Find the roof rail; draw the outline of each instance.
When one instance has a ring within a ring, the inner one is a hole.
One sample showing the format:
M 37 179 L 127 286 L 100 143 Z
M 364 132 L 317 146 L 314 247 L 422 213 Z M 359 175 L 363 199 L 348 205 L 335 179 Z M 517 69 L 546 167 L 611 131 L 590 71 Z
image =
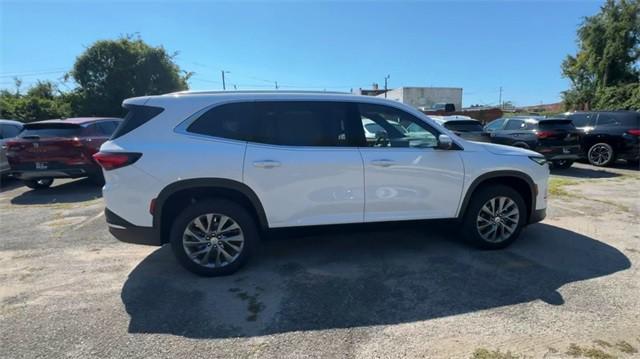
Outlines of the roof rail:
M 316 91 L 294 90 L 241 90 L 225 91 L 207 90 L 202 91 L 181 91 L 165 94 L 166 95 L 189 95 L 212 94 L 252 94 L 256 93 L 267 94 L 329 94 L 336 94 L 353 95 L 349 92 L 327 91 Z

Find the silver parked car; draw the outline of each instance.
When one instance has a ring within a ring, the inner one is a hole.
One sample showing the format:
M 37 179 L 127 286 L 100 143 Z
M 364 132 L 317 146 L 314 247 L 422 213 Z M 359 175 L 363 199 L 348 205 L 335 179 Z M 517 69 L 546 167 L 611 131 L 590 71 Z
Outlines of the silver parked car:
M 9 139 L 16 137 L 23 129 L 23 124 L 17 121 L 11 120 L 0 119 L 0 176 L 7 174 L 11 170 L 6 156 L 6 147 L 5 142 Z

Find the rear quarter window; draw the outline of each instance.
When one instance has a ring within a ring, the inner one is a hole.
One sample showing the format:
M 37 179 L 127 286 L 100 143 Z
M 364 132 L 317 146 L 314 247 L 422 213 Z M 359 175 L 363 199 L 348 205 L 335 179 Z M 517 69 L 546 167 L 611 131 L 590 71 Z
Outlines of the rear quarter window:
M 115 139 L 128 133 L 141 126 L 164 111 L 164 108 L 150 106 L 138 105 L 124 105 L 128 112 L 124 119 L 113 133 L 110 139 Z
M 209 136 L 217 137 L 236 140 L 247 141 L 251 139 L 251 131 L 256 128 L 253 124 L 253 103 L 231 103 L 217 106 L 207 111 L 198 118 L 187 128 L 187 132 Z

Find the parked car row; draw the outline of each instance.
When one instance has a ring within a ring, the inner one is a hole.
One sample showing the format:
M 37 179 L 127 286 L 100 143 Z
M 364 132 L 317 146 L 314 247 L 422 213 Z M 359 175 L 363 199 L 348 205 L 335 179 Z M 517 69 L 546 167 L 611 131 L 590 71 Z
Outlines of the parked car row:
M 51 186 L 55 178 L 69 178 L 90 177 L 96 184 L 104 181 L 101 168 L 92 157 L 112 134 L 123 120 L 118 118 L 90 118 L 71 118 L 63 120 L 59 119 L 20 124 L 20 130 L 12 130 L 11 136 L 4 136 L 7 126 L 18 126 L 14 123 L 2 122 L 3 130 L 3 139 L 2 154 L 3 172 L 10 172 L 16 178 L 22 180 L 27 187 L 34 189 L 41 189 Z
M 606 166 L 611 164 L 617 159 L 623 159 L 636 165 L 640 157 L 640 113 L 632 111 L 607 111 L 605 112 L 577 112 L 564 117 L 524 116 L 507 117 L 494 120 L 483 127 L 480 122 L 464 116 L 430 116 L 436 121 L 459 136 L 472 141 L 489 142 L 534 150 L 543 155 L 556 168 L 569 168 L 575 160 L 586 159 L 594 166 Z

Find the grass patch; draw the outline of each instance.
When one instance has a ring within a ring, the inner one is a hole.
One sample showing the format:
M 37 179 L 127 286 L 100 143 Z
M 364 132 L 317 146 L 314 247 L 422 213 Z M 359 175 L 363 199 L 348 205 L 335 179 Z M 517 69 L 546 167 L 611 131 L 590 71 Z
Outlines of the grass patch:
M 575 185 L 580 182 L 574 180 L 563 178 L 559 178 L 553 177 L 549 179 L 548 186 L 548 194 L 552 196 L 568 196 L 571 194 L 565 190 L 565 186 Z
M 517 355 L 513 354 L 509 351 L 505 352 L 502 352 L 499 350 L 492 351 L 484 348 L 477 348 L 473 353 L 471 357 L 473 359 L 520 359 L 521 357 Z
M 591 348 L 581 347 L 576 344 L 572 343 L 566 353 L 568 355 L 574 357 L 584 357 L 592 359 L 616 359 L 617 357 L 602 350 L 598 348 L 593 347 Z
M 615 344 L 616 348 L 622 352 L 629 354 L 633 354 L 638 352 L 638 350 L 629 343 L 625 341 L 620 341 Z

